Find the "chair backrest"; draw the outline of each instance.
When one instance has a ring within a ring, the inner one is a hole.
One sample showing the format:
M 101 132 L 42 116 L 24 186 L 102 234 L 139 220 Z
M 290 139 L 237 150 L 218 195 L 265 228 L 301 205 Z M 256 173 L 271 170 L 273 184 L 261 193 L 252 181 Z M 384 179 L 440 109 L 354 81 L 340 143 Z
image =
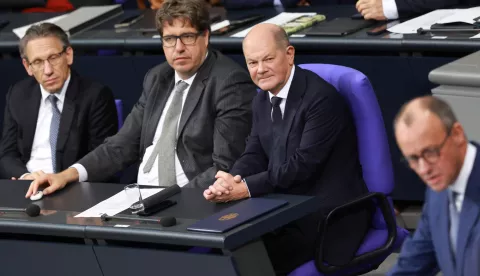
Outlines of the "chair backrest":
M 122 100 L 116 99 L 115 102 L 117 112 L 118 122 L 118 129 L 120 129 L 123 125 L 123 105 Z
M 387 195 L 391 193 L 394 187 L 394 182 L 393 171 L 390 152 L 384 122 L 379 105 L 371 84 L 366 76 L 362 73 L 354 69 L 338 65 L 324 64 L 304 64 L 299 67 L 309 70 L 317 74 L 336 88 L 338 92 L 344 96 L 351 109 L 356 128 L 358 143 L 359 157 L 363 172 L 363 177 L 370 192 L 381 192 Z

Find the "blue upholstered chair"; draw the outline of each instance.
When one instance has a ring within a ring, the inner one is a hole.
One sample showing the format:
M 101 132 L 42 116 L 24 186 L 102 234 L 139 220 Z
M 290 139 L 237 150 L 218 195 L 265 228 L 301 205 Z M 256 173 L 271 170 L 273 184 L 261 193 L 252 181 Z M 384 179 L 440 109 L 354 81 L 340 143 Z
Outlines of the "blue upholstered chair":
M 342 66 L 325 64 L 304 64 L 299 67 L 312 71 L 334 86 L 342 95 L 348 103 L 352 111 L 357 131 L 360 161 L 362 166 L 363 176 L 370 193 L 363 197 L 335 209 L 327 216 L 326 221 L 320 229 L 315 259 L 302 265 L 288 275 L 290 276 L 347 275 L 356 275 L 376 269 L 392 251 L 400 247 L 409 231 L 396 226 L 390 195 L 394 187 L 394 179 L 390 153 L 383 118 L 373 89 L 367 77 L 362 73 L 354 69 Z M 328 226 L 328 220 L 332 218 L 336 212 L 341 212 L 353 208 L 361 208 L 370 204 L 375 201 L 376 208 L 371 227 L 357 253 L 355 258 L 343 266 L 330 266 L 323 259 L 323 250 L 329 250 L 322 247 L 322 233 L 325 233 Z
M 117 113 L 118 121 L 118 129 L 120 129 L 123 125 L 123 105 L 122 100 L 116 99 L 115 101 Z

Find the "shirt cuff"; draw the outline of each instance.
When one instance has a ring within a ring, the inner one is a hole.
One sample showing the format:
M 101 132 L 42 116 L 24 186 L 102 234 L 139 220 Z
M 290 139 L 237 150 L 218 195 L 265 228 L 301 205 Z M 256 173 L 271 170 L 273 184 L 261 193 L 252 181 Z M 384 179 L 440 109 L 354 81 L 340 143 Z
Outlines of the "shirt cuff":
M 247 187 L 247 189 L 249 197 L 251 197 L 251 196 L 247 182 L 245 178 L 241 180 L 243 181 L 241 182 L 244 182 L 246 187 Z
M 77 163 L 72 165 L 71 168 L 75 168 L 78 172 L 79 176 L 79 182 L 83 182 L 87 181 L 88 177 L 88 174 L 84 166 L 80 164 Z
M 26 175 L 30 174 L 30 172 L 28 173 L 24 173 L 26 174 L 21 175 L 19 179 L 23 179 Z
M 274 0 L 274 6 L 282 6 L 281 0 Z
M 389 19 L 398 19 L 399 15 L 398 16 L 398 11 L 397 6 L 395 0 L 382 0 L 383 12 L 386 18 Z

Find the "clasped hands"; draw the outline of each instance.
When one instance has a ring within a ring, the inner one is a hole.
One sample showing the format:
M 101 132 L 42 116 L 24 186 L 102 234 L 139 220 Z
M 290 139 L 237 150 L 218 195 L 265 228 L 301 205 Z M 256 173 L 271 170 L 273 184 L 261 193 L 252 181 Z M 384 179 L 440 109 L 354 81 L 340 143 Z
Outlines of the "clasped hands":
M 226 202 L 238 200 L 250 197 L 247 185 L 242 180 L 241 176 L 238 175 L 234 176 L 228 173 L 222 171 L 218 171 L 215 177 L 216 181 L 205 190 L 203 194 L 206 199 L 212 202 Z

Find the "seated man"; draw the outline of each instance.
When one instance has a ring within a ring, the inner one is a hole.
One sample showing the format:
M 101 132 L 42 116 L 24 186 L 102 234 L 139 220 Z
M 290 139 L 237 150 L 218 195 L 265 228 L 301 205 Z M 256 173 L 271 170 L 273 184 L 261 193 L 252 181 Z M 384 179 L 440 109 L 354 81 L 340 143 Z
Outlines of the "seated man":
M 193 187 L 208 187 L 215 179 L 215 175 L 218 170 L 230 170 L 234 162 L 241 154 L 245 147 L 245 139 L 251 127 L 251 104 L 257 90 L 245 71 L 236 63 L 219 52 L 208 48 L 210 31 L 208 5 L 202 0 L 167 0 L 157 14 L 157 25 L 162 38 L 162 45 L 167 61 L 149 70 L 144 80 L 143 93 L 119 132 L 70 168 L 58 174 L 46 176 L 32 183 L 26 195 L 28 197 L 42 184 L 50 185 L 42 193 L 47 194 L 62 188 L 68 183 L 88 180 L 92 182 L 100 181 L 141 160 L 138 176 L 138 184 L 167 186 L 174 185 Z
M 384 20 L 398 19 L 400 17 L 405 17 L 427 13 L 434 10 L 439 9 L 458 6 L 459 5 L 476 6 L 477 4 L 475 0 L 435 0 L 431 1 L 411 0 L 360 0 L 356 2 L 356 7 L 359 13 L 361 13 L 365 19 Z
M 7 94 L 2 137 L 0 144 L 0 178 L 33 179 L 45 173 L 58 172 L 69 167 L 77 160 L 82 157 L 102 143 L 106 138 L 116 133 L 118 129 L 118 119 L 113 95 L 110 89 L 103 85 L 86 79 L 80 76 L 70 68 L 73 62 L 73 51 L 66 34 L 60 27 L 50 23 L 43 23 L 29 28 L 20 42 L 19 48 L 24 67 L 29 75 L 34 77 L 23 80 L 13 85 Z
M 279 275 L 287 274 L 296 267 L 314 258 L 317 226 L 332 209 L 368 192 L 362 176 L 362 172 L 358 155 L 356 131 L 348 105 L 334 87 L 314 73 L 294 66 L 294 49 L 289 43 L 287 35 L 282 28 L 271 24 L 258 24 L 250 31 L 243 42 L 243 49 L 250 75 L 254 82 L 264 91 L 259 93 L 253 103 L 253 126 L 244 153 L 235 163 L 230 173 L 218 172 L 216 182 L 203 192 L 205 199 L 216 202 L 222 202 L 260 196 L 270 193 L 281 193 L 317 196 L 322 205 L 321 211 L 292 223 L 265 236 L 264 241 L 274 268 Z M 325 239 L 327 243 L 326 259 L 329 264 L 342 264 L 349 261 L 354 255 L 363 239 L 370 224 L 370 210 L 361 210 L 345 216 L 341 223 L 334 223 L 328 232 Z

